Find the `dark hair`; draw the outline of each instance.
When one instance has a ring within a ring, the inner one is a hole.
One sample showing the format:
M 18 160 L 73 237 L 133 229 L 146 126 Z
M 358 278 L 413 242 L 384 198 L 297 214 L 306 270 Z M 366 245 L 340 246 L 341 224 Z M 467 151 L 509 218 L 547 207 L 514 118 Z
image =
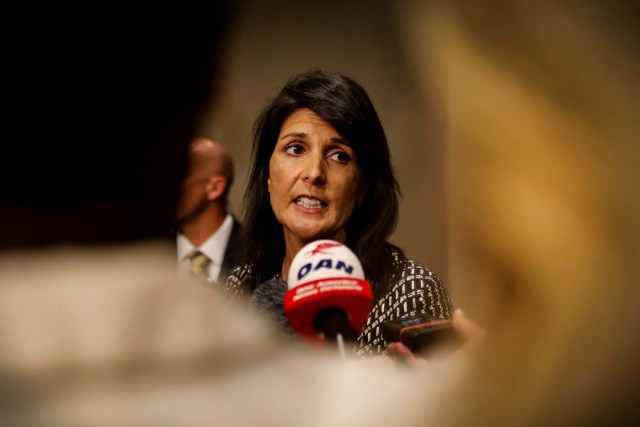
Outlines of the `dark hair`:
M 273 213 L 267 190 L 267 182 L 269 175 L 269 162 L 283 123 L 290 114 L 301 108 L 307 108 L 332 125 L 353 146 L 367 191 L 363 203 L 356 206 L 347 224 L 347 245 L 354 251 L 361 261 L 369 279 L 384 284 L 388 263 L 385 253 L 390 245 L 386 241 L 395 228 L 399 212 L 399 188 L 391 163 L 387 140 L 375 109 L 364 89 L 358 83 L 343 75 L 326 73 L 319 70 L 313 70 L 291 78 L 280 92 L 263 110 L 255 122 L 251 170 L 244 200 L 244 219 L 247 241 L 247 261 L 253 264 L 254 277 L 253 288 L 280 271 L 285 251 L 283 229 Z
M 48 29 L 48 20 L 37 26 L 38 53 L 20 54 L 20 70 L 26 77 L 15 82 L 21 89 L 14 111 L 26 112 L 23 125 L 18 119 L 2 129 L 5 136 L 15 125 L 21 135 L 30 128 L 46 129 L 46 137 L 30 138 L 29 143 L 9 144 L 4 157 L 25 164 L 16 171 L 0 170 L 0 183 L 11 183 L 0 191 L 0 250 L 13 247 L 76 243 L 101 243 L 164 237 L 175 239 L 175 209 L 186 164 L 188 143 L 194 134 L 205 106 L 215 100 L 227 26 L 232 23 L 232 7 L 229 1 L 217 1 L 197 7 L 127 7 L 126 11 L 115 8 L 103 12 L 104 24 L 96 22 L 84 23 L 74 19 L 55 19 L 56 30 Z M 42 59 L 56 65 L 30 76 L 31 70 L 39 70 Z M 82 43 L 68 36 L 72 34 L 82 34 Z

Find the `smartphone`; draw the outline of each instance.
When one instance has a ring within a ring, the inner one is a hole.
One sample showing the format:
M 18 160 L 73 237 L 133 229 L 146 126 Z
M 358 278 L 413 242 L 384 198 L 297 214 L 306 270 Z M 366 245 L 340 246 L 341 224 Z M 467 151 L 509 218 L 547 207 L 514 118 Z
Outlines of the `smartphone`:
M 438 319 L 428 315 L 418 315 L 382 323 L 382 336 L 388 342 L 400 341 L 408 347 L 413 353 L 422 353 L 436 346 L 455 348 L 462 344 L 462 338 L 452 326 L 451 319 Z

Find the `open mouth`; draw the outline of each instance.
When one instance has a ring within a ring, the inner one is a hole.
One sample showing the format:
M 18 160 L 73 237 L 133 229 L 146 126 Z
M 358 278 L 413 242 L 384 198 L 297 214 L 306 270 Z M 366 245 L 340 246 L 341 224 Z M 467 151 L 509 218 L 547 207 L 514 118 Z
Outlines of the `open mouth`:
M 295 198 L 294 203 L 305 208 L 310 209 L 319 209 L 327 206 L 328 205 L 324 202 L 318 199 L 306 197 L 302 196 L 302 197 Z

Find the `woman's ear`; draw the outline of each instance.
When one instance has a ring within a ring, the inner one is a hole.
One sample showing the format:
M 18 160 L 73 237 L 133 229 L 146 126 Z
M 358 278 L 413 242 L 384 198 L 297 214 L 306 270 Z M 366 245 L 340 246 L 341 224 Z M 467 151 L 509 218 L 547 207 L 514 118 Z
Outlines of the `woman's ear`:
M 206 196 L 209 201 L 213 202 L 220 198 L 225 192 L 227 185 L 227 180 L 224 176 L 216 175 L 210 178 L 207 184 L 206 189 Z
M 270 191 L 270 184 L 271 182 L 269 177 L 267 180 L 267 189 L 269 193 Z

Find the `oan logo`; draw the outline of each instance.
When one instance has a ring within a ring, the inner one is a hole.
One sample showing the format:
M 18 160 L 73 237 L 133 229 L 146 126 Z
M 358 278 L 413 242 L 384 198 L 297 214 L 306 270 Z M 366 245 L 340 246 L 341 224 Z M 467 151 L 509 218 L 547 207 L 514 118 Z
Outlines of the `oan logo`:
M 293 260 L 289 269 L 288 281 L 288 285 L 290 289 L 300 284 L 306 283 L 311 281 L 329 278 L 351 278 L 364 279 L 364 272 L 360 262 L 352 251 L 346 246 L 339 242 L 331 240 L 319 240 L 310 243 L 303 247 L 296 255 Z
M 308 263 L 303 265 L 298 272 L 298 282 L 304 277 L 311 271 L 315 271 L 323 268 L 328 269 L 333 269 L 338 271 L 342 270 L 350 276 L 353 274 L 354 269 L 353 265 L 348 264 L 342 260 L 334 260 L 330 258 L 320 259 L 316 264 Z
M 312 249 L 304 253 L 306 257 L 310 257 L 314 256 L 318 254 L 332 254 L 330 251 L 328 252 L 329 249 L 343 246 L 342 244 L 336 242 L 328 241 L 327 242 L 319 243 Z

